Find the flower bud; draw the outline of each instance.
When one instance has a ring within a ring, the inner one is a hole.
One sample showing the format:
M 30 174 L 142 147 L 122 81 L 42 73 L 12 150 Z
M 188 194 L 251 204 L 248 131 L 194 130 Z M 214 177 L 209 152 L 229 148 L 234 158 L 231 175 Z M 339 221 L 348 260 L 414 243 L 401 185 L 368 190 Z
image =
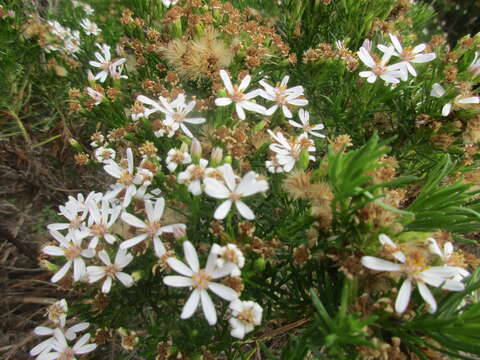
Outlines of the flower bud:
M 303 171 L 307 170 L 309 162 L 309 154 L 307 150 L 305 150 L 301 152 L 299 159 L 296 165 L 297 165 L 297 169 Z
M 73 138 L 70 138 L 69 141 L 70 145 L 76 150 L 80 152 L 82 152 L 84 151 L 83 147 L 78 141 Z
M 185 237 L 186 239 L 186 227 L 184 226 L 174 226 L 173 229 L 173 234 L 176 240 L 184 240 Z
M 219 147 L 215 147 L 212 151 L 211 158 L 211 165 L 209 166 L 215 167 L 219 166 L 221 164 L 223 157 L 223 149 Z
M 257 258 L 254 263 L 253 266 L 255 272 L 260 273 L 264 271 L 266 267 L 266 260 L 262 257 L 258 258 Z
M 199 161 L 202 155 L 202 148 L 201 144 L 198 140 L 197 138 L 193 138 L 192 141 L 190 151 L 190 155 L 191 153 L 193 163 L 198 164 Z

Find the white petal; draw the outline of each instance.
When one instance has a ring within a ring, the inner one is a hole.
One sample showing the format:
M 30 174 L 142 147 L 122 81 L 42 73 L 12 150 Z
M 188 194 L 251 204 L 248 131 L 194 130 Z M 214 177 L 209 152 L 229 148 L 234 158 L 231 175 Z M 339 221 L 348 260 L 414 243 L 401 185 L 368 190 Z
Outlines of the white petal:
M 232 99 L 225 97 L 221 97 L 223 98 L 219 98 L 215 99 L 215 104 L 218 106 L 227 106 L 231 104 L 232 103 Z
M 34 333 L 39 336 L 42 336 L 51 335 L 54 333 L 54 329 L 52 329 L 47 327 L 41 326 L 39 326 L 34 329 Z
M 368 256 L 364 256 L 361 261 L 364 266 L 368 268 L 373 270 L 384 271 L 400 271 L 403 269 L 402 265 L 398 264 L 382 259 L 376 257 Z
M 147 228 L 147 225 L 142 221 L 138 218 L 126 212 L 123 212 L 121 216 L 121 218 L 123 221 L 129 225 L 133 226 L 133 227 L 145 229 Z
M 51 279 L 51 282 L 55 283 L 56 282 L 63 278 L 69 270 L 71 266 L 72 262 L 70 259 Z
M 123 249 L 128 249 L 136 245 L 144 240 L 148 237 L 148 234 L 141 234 L 137 236 L 135 236 L 135 237 L 125 241 L 120 244 L 120 248 Z
M 42 249 L 42 250 L 44 253 L 52 256 L 64 256 L 64 249 L 56 246 L 47 246 Z
M 210 196 L 219 199 L 225 199 L 229 197 L 230 196 L 230 192 L 228 188 L 217 180 L 212 178 L 207 178 L 204 180 L 205 188 L 205 193 Z
M 171 257 L 167 258 L 167 263 L 170 267 L 171 268 L 178 273 L 188 277 L 190 277 L 193 275 L 193 271 L 186 265 L 182 262 L 175 258 Z
M 245 120 L 246 116 L 243 107 L 239 104 L 241 103 L 237 103 L 235 104 L 236 112 L 240 120 Z
M 192 278 L 188 277 L 172 275 L 168 276 L 165 276 L 163 279 L 164 284 L 174 287 L 191 287 L 192 285 Z
M 188 299 L 183 308 L 181 316 L 181 319 L 186 319 L 191 317 L 195 311 L 198 306 L 198 305 L 200 298 L 200 290 L 196 289 L 191 293 L 191 294 Z
M 134 283 L 134 281 L 132 277 L 130 275 L 123 272 L 117 272 L 115 275 L 120 282 L 125 286 L 127 287 L 131 287 Z
M 184 255 L 188 264 L 193 272 L 195 272 L 195 273 L 199 271 L 199 262 L 197 253 L 193 245 L 190 241 L 186 241 L 183 243 L 183 247 Z
M 231 301 L 237 298 L 238 298 L 238 293 L 234 290 L 229 287 L 222 284 L 217 283 L 213 282 L 209 282 L 208 290 L 209 289 L 210 290 L 218 296 L 224 299 L 224 300 Z
M 214 218 L 218 220 L 220 220 L 224 219 L 227 215 L 231 208 L 232 202 L 232 200 L 226 200 L 217 208 L 214 214 Z
M 445 94 L 445 90 L 439 83 L 435 83 L 432 85 L 432 89 L 430 95 L 430 96 L 437 97 L 437 98 L 441 97 Z
M 155 236 L 153 239 L 155 255 L 158 257 L 162 257 L 166 252 L 166 249 L 163 243 L 158 236 Z
M 442 117 L 443 115 L 445 117 L 449 115 L 452 107 L 452 104 L 450 103 L 448 103 L 444 105 L 442 109 Z
M 211 299 L 209 295 L 206 290 L 202 290 L 200 291 L 202 307 L 205 317 L 210 325 L 214 325 L 217 321 L 217 317 L 215 308 Z
M 109 265 L 111 265 L 111 262 L 109 257 L 106 251 L 105 250 L 101 250 L 98 254 L 98 256 L 103 263 L 108 266 Z
M 460 104 L 479 104 L 480 102 L 480 97 L 476 96 L 472 97 L 468 97 L 460 99 L 457 102 Z
M 73 261 L 73 280 L 78 281 L 84 276 L 86 271 L 85 260 L 84 262 L 82 258 L 75 258 Z
M 409 279 L 405 279 L 398 293 L 395 304 L 395 310 L 399 313 L 403 313 L 406 309 L 409 303 L 412 289 L 412 284 L 410 280 Z
M 429 311 L 430 313 L 434 313 L 437 309 L 437 305 L 435 300 L 431 292 L 427 286 L 422 282 L 418 282 L 417 284 L 420 294 L 425 301 L 429 306 Z
M 111 288 L 112 283 L 112 279 L 111 277 L 107 277 L 102 286 L 101 292 L 102 291 L 104 293 L 109 293 Z
M 223 82 L 228 93 L 233 94 L 234 90 L 229 76 L 227 72 L 224 70 L 220 70 L 220 76 Z
M 248 220 L 252 220 L 256 217 L 255 216 L 253 212 L 246 204 L 239 200 L 238 200 L 234 202 L 237 209 L 242 216 Z

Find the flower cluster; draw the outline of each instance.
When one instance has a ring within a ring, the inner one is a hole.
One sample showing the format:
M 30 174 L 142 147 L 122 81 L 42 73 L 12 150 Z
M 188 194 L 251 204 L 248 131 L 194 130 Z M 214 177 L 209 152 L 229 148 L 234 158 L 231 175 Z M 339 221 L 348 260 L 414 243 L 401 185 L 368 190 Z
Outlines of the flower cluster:
M 93 351 L 98 346 L 94 343 L 88 343 L 90 338 L 90 334 L 85 334 L 78 339 L 73 346 L 68 343 L 78 338 L 78 333 L 85 331 L 91 324 L 84 322 L 67 327 L 66 328 L 67 320 L 68 305 L 65 299 L 56 302 L 49 307 L 47 311 L 49 319 L 54 327 L 39 326 L 35 328 L 34 333 L 38 336 L 50 336 L 30 350 L 30 356 L 36 356 L 36 360 L 59 359 L 72 359 L 76 355 L 82 355 Z
M 399 83 L 401 80 L 406 81 L 409 73 L 414 77 L 418 75 L 412 64 L 417 63 L 425 63 L 434 60 L 436 57 L 435 53 L 424 53 L 427 44 L 419 44 L 413 48 L 407 47 L 404 48 L 397 37 L 393 34 L 389 34 L 392 43 L 389 47 L 380 43 L 377 47 L 383 54 L 380 60 L 372 52 L 372 43 L 366 40 L 357 53 L 360 59 L 365 65 L 371 69 L 367 71 L 360 71 L 359 76 L 367 78 L 368 83 L 374 83 L 378 76 L 387 83 Z M 398 58 L 400 61 L 393 64 L 388 63 L 393 56 Z
M 239 294 L 232 288 L 211 280 L 218 280 L 227 276 L 240 276 L 240 270 L 244 264 L 244 256 L 233 243 L 221 248 L 217 243 L 213 245 L 208 256 L 205 268 L 200 268 L 198 256 L 194 246 L 188 241 L 184 241 L 183 246 L 185 259 L 188 265 L 173 257 L 166 258 L 168 265 L 181 276 L 173 275 L 164 277 L 163 281 L 166 285 L 174 287 L 190 287 L 192 291 L 182 310 L 181 319 L 191 318 L 200 303 L 204 315 L 210 325 L 216 324 L 217 318 L 215 307 L 207 290 L 209 290 L 226 301 L 230 301 L 230 307 L 233 311 L 232 316 L 229 322 L 232 327 L 231 335 L 238 338 L 243 338 L 245 334 L 253 330 L 254 326 L 260 324 L 263 310 L 258 304 L 252 301 L 242 301 L 238 299 Z

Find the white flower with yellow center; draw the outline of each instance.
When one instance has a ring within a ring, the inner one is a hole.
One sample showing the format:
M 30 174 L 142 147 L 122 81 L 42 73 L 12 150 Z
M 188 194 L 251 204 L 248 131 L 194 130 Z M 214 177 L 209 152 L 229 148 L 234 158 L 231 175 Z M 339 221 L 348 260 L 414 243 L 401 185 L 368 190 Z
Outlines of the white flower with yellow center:
M 468 108 L 474 105 L 480 104 L 480 96 L 476 96 L 464 95 L 460 94 L 453 101 L 448 103 L 443 106 L 442 111 L 442 116 L 447 117 L 453 109 L 464 108 Z M 431 92 L 430 96 L 438 98 L 442 97 L 446 92 L 444 88 L 438 83 L 433 83 Z
M 94 104 L 95 105 L 99 105 L 105 99 L 105 95 L 90 87 L 87 87 L 86 90 L 88 95 L 95 101 Z
M 188 265 L 171 256 L 167 260 L 168 265 L 182 276 L 168 276 L 164 277 L 163 281 L 166 285 L 174 287 L 188 287 L 193 289 L 193 290 L 183 308 L 181 316 L 182 319 L 187 319 L 192 316 L 200 303 L 202 307 L 205 317 L 210 325 L 214 325 L 217 321 L 217 316 L 215 307 L 207 291 L 208 289 L 225 300 L 231 301 L 237 298 L 238 294 L 231 288 L 221 284 L 212 281 L 229 275 L 231 269 L 227 267 L 221 268 L 216 268 L 217 255 L 211 251 L 208 257 L 205 269 L 200 269 L 198 256 L 196 251 L 191 242 L 185 241 L 183 244 L 184 255 Z
M 316 149 L 313 142 L 305 133 L 300 135 L 300 136 L 289 141 L 285 137 L 281 132 L 274 133 L 270 130 L 267 130 L 270 135 L 276 142 L 270 145 L 270 148 L 275 154 L 277 164 L 282 165 L 284 172 L 290 172 L 294 167 L 296 163 L 299 159 L 302 151 L 314 152 Z M 312 155 L 308 155 L 308 159 L 314 161 L 316 158 Z
M 86 266 L 83 257 L 87 258 L 91 258 L 95 255 L 95 251 L 92 249 L 84 249 L 82 246 L 82 241 L 85 234 L 80 234 L 70 233 L 64 236 L 55 230 L 51 230 L 50 233 L 58 242 L 60 246 L 47 246 L 43 248 L 43 252 L 51 256 L 60 256 L 64 257 L 68 260 L 63 266 L 51 279 L 52 282 L 56 282 L 63 278 L 69 270 L 73 264 L 74 269 L 73 276 L 74 281 L 78 281 L 86 274 Z
M 175 149 L 175 148 L 168 151 L 166 160 L 167 166 L 170 172 L 174 172 L 177 168 L 179 164 L 190 164 L 192 160 L 190 155 L 187 151 L 180 149 Z
M 54 334 L 55 339 L 52 344 L 52 352 L 42 352 L 36 360 L 75 360 L 77 355 L 82 355 L 91 352 L 96 349 L 97 345 L 94 343 L 88 343 L 90 338 L 90 334 L 86 334 L 81 337 L 72 347 L 68 345 L 67 339 L 63 333 L 60 329 L 55 329 Z
M 262 79 L 259 83 L 265 88 L 259 95 L 268 100 L 275 102 L 276 104 L 266 110 L 265 115 L 270 116 L 281 106 L 283 113 L 286 118 L 292 118 L 292 114 L 289 107 L 292 106 L 304 106 L 308 104 L 308 100 L 304 99 L 304 90 L 303 86 L 297 86 L 290 88 L 286 88 L 289 80 L 289 76 L 285 76 L 280 83 L 275 88 Z
M 386 48 L 384 54 L 380 60 L 373 56 L 366 47 L 362 46 L 357 53 L 360 59 L 365 65 L 372 70 L 366 71 L 361 71 L 359 74 L 360 77 L 366 77 L 368 83 L 374 83 L 377 79 L 378 76 L 387 83 L 399 83 L 401 79 L 406 80 L 408 75 L 403 66 L 397 64 L 393 65 L 387 65 L 387 64 L 394 53 L 394 48 L 390 47 Z
M 216 263 L 217 268 L 231 267 L 231 271 L 230 275 L 234 277 L 240 277 L 241 273 L 240 269 L 244 267 L 245 262 L 245 258 L 243 254 L 238 247 L 234 244 L 228 244 L 222 247 L 217 244 L 213 244 L 211 251 L 218 256 Z
M 115 150 L 101 146 L 95 150 L 95 156 L 96 160 L 104 164 L 107 164 L 115 160 L 116 153 Z
M 442 251 L 434 238 L 428 238 L 427 240 L 429 243 L 429 248 L 432 253 L 440 257 L 446 266 L 450 266 L 457 269 L 457 275 L 452 279 L 461 281 L 463 279 L 471 275 L 466 269 L 465 269 L 457 264 L 456 258 L 452 242 L 445 242 L 444 246 Z
M 160 220 L 163 215 L 165 204 L 165 200 L 162 198 L 158 198 L 155 203 L 155 207 L 150 200 L 146 199 L 144 202 L 145 206 L 145 210 L 147 217 L 146 221 L 143 221 L 137 217 L 126 212 L 122 212 L 121 219 L 127 224 L 137 228 L 140 230 L 141 234 L 134 237 L 121 243 L 120 248 L 123 249 L 128 249 L 149 238 L 153 241 L 155 254 L 159 257 L 163 256 L 166 252 L 165 246 L 160 239 L 160 235 L 166 232 L 173 233 L 175 228 L 178 227 L 185 228 L 185 224 L 174 224 L 163 226 Z
M 409 253 L 407 257 L 402 253 L 395 251 L 396 255 L 395 258 L 401 262 L 400 264 L 375 257 L 369 256 L 364 256 L 361 261 L 364 266 L 372 270 L 383 271 L 402 272 L 406 277 L 401 286 L 396 299 L 395 306 L 395 310 L 399 313 L 403 313 L 406 309 L 410 300 L 413 284 L 416 284 L 421 295 L 424 300 L 429 306 L 429 312 L 434 313 L 437 308 L 437 304 L 427 284 L 434 287 L 442 287 L 444 289 L 452 291 L 462 291 L 465 285 L 459 281 L 450 280 L 458 273 L 455 268 L 447 266 L 439 266 L 429 267 L 422 253 L 416 252 Z
M 97 43 L 96 45 L 100 50 L 102 52 L 95 52 L 94 55 L 98 61 L 90 61 L 89 64 L 94 67 L 101 69 L 101 71 L 96 74 L 94 78 L 95 80 L 99 80 L 101 83 L 105 82 L 108 75 L 112 76 L 114 78 L 119 78 L 121 70 L 121 66 L 126 62 L 125 58 L 116 59 L 112 59 L 110 48 L 111 47 L 105 44 L 101 45 Z
M 208 160 L 200 159 L 198 164 L 192 164 L 188 166 L 185 170 L 179 173 L 177 179 L 178 183 L 187 185 L 189 192 L 196 196 L 202 194 L 202 188 L 201 181 L 205 178 L 206 174 L 207 164 L 208 166 Z
M 103 262 L 104 266 L 87 266 L 87 272 L 90 284 L 105 278 L 102 288 L 102 293 L 108 293 L 111 288 L 112 282 L 116 277 L 124 286 L 128 287 L 132 286 L 134 282 L 132 277 L 121 271 L 133 260 L 133 256 L 122 249 L 118 249 L 115 259 L 114 264 L 111 263 L 110 258 L 105 250 L 101 250 L 98 254 L 99 259 Z
M 130 203 L 137 190 L 137 188 L 134 182 L 135 178 L 134 170 L 133 155 L 131 148 L 127 148 L 126 153 L 127 155 L 126 162 L 122 160 L 121 165 L 113 161 L 104 166 L 104 169 L 108 174 L 117 179 L 116 184 L 112 186 L 112 190 L 106 193 L 104 199 L 111 200 L 118 197 L 119 195 L 123 195 L 123 208 L 127 207 Z
M 95 249 L 100 239 L 105 239 L 109 244 L 113 244 L 116 240 L 115 236 L 110 233 L 109 229 L 114 225 L 122 210 L 122 207 L 113 205 L 110 201 L 104 199 L 101 202 L 101 208 L 99 208 L 99 204 L 95 201 L 91 200 L 88 205 L 90 215 L 87 223 L 88 235 L 92 237 L 88 247 Z
M 310 124 L 309 119 L 310 121 L 310 116 L 309 112 L 303 109 L 300 109 L 298 114 L 301 122 L 301 124 L 292 120 L 289 120 L 290 125 L 299 128 L 303 130 L 304 134 L 309 134 L 313 136 L 318 137 L 325 138 L 325 135 L 322 134 L 317 131 L 320 130 L 324 129 L 324 125 L 322 124 Z
M 399 57 L 401 61 L 399 65 L 404 67 L 412 76 L 417 76 L 417 72 L 411 63 L 424 63 L 429 62 L 435 59 L 436 57 L 435 53 L 422 53 L 426 48 L 426 44 L 420 44 L 412 48 L 408 47 L 404 48 L 396 36 L 392 34 L 389 34 L 391 40 L 395 50 L 393 53 L 393 56 Z M 391 48 L 384 45 L 378 45 L 378 47 L 381 51 L 385 53 L 390 52 Z
M 77 333 L 83 331 L 89 327 L 89 323 L 83 322 L 72 326 L 65 330 L 63 326 L 59 326 L 58 328 L 51 328 L 43 326 L 36 327 L 33 332 L 38 336 L 51 336 L 40 343 L 30 350 L 29 354 L 32 356 L 36 356 L 41 354 L 50 352 L 53 348 L 55 338 L 54 334 L 56 329 L 60 330 L 65 336 L 69 340 L 73 340 L 77 337 Z M 38 360 L 41 357 L 37 357 Z
M 100 34 L 101 32 L 101 30 L 96 23 L 91 21 L 87 18 L 82 19 L 82 20 L 80 24 L 81 26 L 84 30 L 86 35 L 93 35 L 95 36 Z
M 258 303 L 251 301 L 243 301 L 239 299 L 235 299 L 229 306 L 232 311 L 232 316 L 229 320 L 229 323 L 232 328 L 230 335 L 236 338 L 243 339 L 245 335 L 253 330 L 255 326 L 261 325 L 263 311 L 262 307 Z
M 250 100 L 258 96 L 263 93 L 263 90 L 259 89 L 246 93 L 244 93 L 251 81 L 251 75 L 246 75 L 241 81 L 240 85 L 232 85 L 232 83 L 229 76 L 225 70 L 220 70 L 220 76 L 227 92 L 227 97 L 222 97 L 215 99 L 215 104 L 218 106 L 227 106 L 233 103 L 235 104 L 236 113 L 241 121 L 246 119 L 245 110 L 263 114 L 266 112 L 266 108 Z
M 258 180 L 258 175 L 252 171 L 244 175 L 244 176 L 237 185 L 236 177 L 230 164 L 226 164 L 219 167 L 223 174 L 225 184 L 214 178 L 210 177 L 204 179 L 205 189 L 206 194 L 217 199 L 225 200 L 216 210 L 213 217 L 218 220 L 224 219 L 230 211 L 232 204 L 234 204 L 241 215 L 248 220 L 252 220 L 256 217 L 253 212 L 241 199 L 255 194 L 259 192 L 265 192 L 268 188 L 268 183 L 264 180 Z

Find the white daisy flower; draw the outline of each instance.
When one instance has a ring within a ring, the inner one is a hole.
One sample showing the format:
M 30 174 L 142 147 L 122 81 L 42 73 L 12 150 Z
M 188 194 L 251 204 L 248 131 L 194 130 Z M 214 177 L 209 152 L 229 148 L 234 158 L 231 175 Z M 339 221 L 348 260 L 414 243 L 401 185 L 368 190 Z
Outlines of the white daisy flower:
M 429 248 L 432 253 L 439 256 L 441 258 L 445 265 L 452 267 L 457 269 L 457 275 L 452 279 L 460 281 L 467 277 L 471 274 L 465 269 L 456 265 L 455 261 L 453 243 L 449 242 L 444 243 L 443 252 L 438 245 L 436 240 L 433 238 L 428 238 L 427 240 L 429 243 Z
M 89 327 L 89 323 L 83 322 L 72 326 L 65 330 L 63 327 L 54 328 L 50 328 L 43 326 L 36 327 L 33 332 L 38 336 L 50 336 L 49 338 L 40 343 L 30 350 L 29 354 L 32 356 L 36 356 L 42 353 L 46 353 L 50 352 L 53 348 L 54 343 L 55 339 L 54 334 L 56 329 L 60 330 L 65 336 L 69 340 L 73 340 L 77 337 L 77 333 L 83 331 Z
M 225 70 L 220 70 L 220 76 L 225 86 L 228 95 L 225 97 L 217 98 L 214 103 L 218 106 L 227 106 L 233 103 L 235 103 L 236 112 L 240 120 L 246 120 L 245 110 L 265 114 L 266 108 L 250 100 L 262 94 L 263 90 L 260 89 L 254 90 L 248 93 L 244 93 L 250 83 L 251 79 L 250 75 L 245 76 L 242 80 L 239 86 L 232 84 L 229 76 Z
M 301 122 L 301 124 L 292 120 L 289 120 L 289 123 L 293 126 L 299 128 L 303 130 L 305 134 L 309 134 L 313 136 L 318 137 L 325 138 L 325 135 L 322 134 L 317 131 L 320 130 L 324 129 L 324 125 L 322 124 L 311 125 L 309 122 L 309 112 L 303 109 L 300 109 L 298 114 Z
M 40 354 L 37 360 L 75 360 L 77 355 L 82 355 L 91 352 L 96 349 L 97 345 L 95 343 L 91 343 L 87 344 L 90 338 L 90 334 L 86 334 L 79 338 L 73 347 L 70 347 L 68 344 L 67 339 L 60 329 L 55 329 L 54 334 L 55 339 L 54 339 L 52 348 L 53 352 L 44 352 Z
M 442 116 L 447 117 L 453 109 L 458 108 L 467 108 L 472 105 L 476 105 L 480 104 L 480 97 L 478 96 L 458 95 L 453 101 L 448 103 L 443 106 L 442 111 Z M 430 96 L 438 98 L 442 97 L 446 92 L 444 88 L 438 83 L 433 83 L 431 92 Z
M 102 286 L 102 292 L 106 293 L 110 292 L 113 279 L 117 278 L 124 286 L 129 287 L 133 285 L 134 281 L 132 277 L 128 274 L 121 271 L 133 260 L 133 256 L 122 249 L 118 249 L 115 259 L 114 264 L 111 263 L 110 258 L 105 250 L 101 250 L 98 254 L 98 256 L 105 266 L 87 266 L 87 273 L 90 283 L 98 282 L 101 279 L 106 278 Z
M 302 134 L 298 137 L 290 141 L 287 140 L 281 132 L 274 133 L 270 130 L 267 130 L 270 135 L 276 142 L 276 143 L 271 144 L 269 148 L 275 153 L 277 163 L 280 164 L 285 172 L 290 172 L 294 167 L 301 155 L 302 151 L 315 152 L 316 149 L 312 140 L 310 140 L 306 134 Z M 309 160 L 315 161 L 315 157 L 312 155 L 308 155 Z
M 404 257 L 404 261 L 399 260 L 400 264 L 375 257 L 369 256 L 362 257 L 362 265 L 370 269 L 381 271 L 391 271 L 404 273 L 406 277 L 401 286 L 398 293 L 395 304 L 395 310 L 399 313 L 403 313 L 409 304 L 412 290 L 412 284 L 416 284 L 421 296 L 428 305 L 431 313 L 435 312 L 437 308 L 437 304 L 427 284 L 431 286 L 438 287 L 452 291 L 461 291 L 465 288 L 463 282 L 451 280 L 457 273 L 457 269 L 447 266 L 428 266 L 422 255 L 417 252 L 406 257 L 403 253 L 403 257 L 397 255 L 397 260 Z
M 109 74 L 113 77 L 118 76 L 118 67 L 125 63 L 126 59 L 124 58 L 116 59 L 112 60 L 110 46 L 105 44 L 101 45 L 97 43 L 96 45 L 100 50 L 102 52 L 95 52 L 94 54 L 98 61 L 90 61 L 89 64 L 94 67 L 101 69 L 102 70 L 95 75 L 95 80 L 98 80 L 103 83 L 106 79 Z
M 243 301 L 239 299 L 236 299 L 230 303 L 229 307 L 232 311 L 232 316 L 229 320 L 229 323 L 232 328 L 230 333 L 232 337 L 243 339 L 246 333 L 253 331 L 254 327 L 260 325 L 261 323 L 263 311 L 262 307 L 258 303 L 251 301 Z
M 51 230 L 50 233 L 58 242 L 60 246 L 47 246 L 43 248 L 43 252 L 51 256 L 60 256 L 64 257 L 68 260 L 50 280 L 55 283 L 64 277 L 73 264 L 74 269 L 73 276 L 74 281 L 78 281 L 86 274 L 86 266 L 83 257 L 87 258 L 91 258 L 95 255 L 95 251 L 92 249 L 84 249 L 82 246 L 83 235 L 77 235 L 74 233 L 68 234 L 65 237 L 55 230 Z
M 212 281 L 226 276 L 230 273 L 230 268 L 225 268 L 219 269 L 215 267 L 217 255 L 212 252 L 209 254 L 205 268 L 200 269 L 198 256 L 196 251 L 191 242 L 187 241 L 183 242 L 184 255 L 188 266 L 174 257 L 170 257 L 166 260 L 170 268 L 183 276 L 168 276 L 164 277 L 163 281 L 166 285 L 174 287 L 187 287 L 194 288 L 183 308 L 181 316 L 182 319 L 187 319 L 191 317 L 201 302 L 204 315 L 210 325 L 214 325 L 217 321 L 217 316 L 215 307 L 207 291 L 208 289 L 225 300 L 232 301 L 238 297 L 237 292 L 226 286 Z
M 192 164 L 187 167 L 185 171 L 179 173 L 177 179 L 178 183 L 187 185 L 189 192 L 196 196 L 202 194 L 202 188 L 201 181 L 204 179 L 206 170 L 208 163 L 208 161 L 204 159 L 200 159 L 198 164 Z
M 81 193 L 77 194 L 77 197 L 69 196 L 65 206 L 70 208 L 75 209 L 75 212 L 84 214 L 86 215 L 89 211 L 87 206 L 88 202 L 93 201 L 98 202 L 102 200 L 104 194 L 91 191 L 86 198 Z
M 105 98 L 105 96 L 101 93 L 97 91 L 90 87 L 87 87 L 86 90 L 87 90 L 87 94 L 95 101 L 94 105 L 99 105 Z
M 187 105 L 184 94 L 179 94 L 176 99 L 169 103 L 165 97 L 159 97 L 160 103 L 158 103 L 144 96 L 137 97 L 137 101 L 138 101 L 151 106 L 151 109 L 146 109 L 145 114 L 147 117 L 154 112 L 161 112 L 165 114 L 166 118 L 164 121 L 164 125 L 171 128 L 173 132 L 177 131 L 180 128 L 188 137 L 193 138 L 193 134 L 184 123 L 195 124 L 205 123 L 206 119 L 201 117 L 193 118 L 186 117 L 194 108 L 196 103 L 193 99 Z
M 219 167 L 223 173 L 225 182 L 224 184 L 211 177 L 204 179 L 205 189 L 205 193 L 210 196 L 219 199 L 225 200 L 216 210 L 213 217 L 218 220 L 224 219 L 230 210 L 233 202 L 241 215 L 248 220 L 253 220 L 255 216 L 252 210 L 243 202 L 239 199 L 250 196 L 259 192 L 265 192 L 268 188 L 268 183 L 264 180 L 257 180 L 257 174 L 252 171 L 244 175 L 240 182 L 237 185 L 236 177 L 230 164 L 226 164 L 220 167 Z
M 265 165 L 267 169 L 270 173 L 282 173 L 285 171 L 282 165 L 279 164 L 277 159 L 278 158 L 274 157 L 270 160 L 265 161 Z
M 170 172 L 174 172 L 177 168 L 179 164 L 185 164 L 183 165 L 189 164 L 193 161 L 190 155 L 187 151 L 182 151 L 182 149 L 170 149 L 167 154 L 166 162 L 167 164 L 167 168 L 168 168 Z
M 394 52 L 394 47 L 388 47 L 380 60 L 376 60 L 364 46 L 362 46 L 357 53 L 360 59 L 367 67 L 372 69 L 368 71 L 361 71 L 359 74 L 360 77 L 366 77 L 368 83 L 374 83 L 377 79 L 379 77 L 387 83 L 399 83 L 401 79 L 406 80 L 408 75 L 403 66 L 397 64 L 386 66 Z
M 84 230 L 85 226 L 85 221 L 87 213 L 80 210 L 75 204 L 71 202 L 67 202 L 64 206 L 60 205 L 58 214 L 66 218 L 70 222 L 66 223 L 54 223 L 47 225 L 48 230 L 54 230 L 58 231 L 63 230 L 68 230 L 69 233 L 78 233 Z
M 107 243 L 112 244 L 116 241 L 115 235 L 110 234 L 109 229 L 114 225 L 122 210 L 122 207 L 113 205 L 110 201 L 103 199 L 101 203 L 101 208 L 99 208 L 99 203 L 92 201 L 88 202 L 89 213 L 90 215 L 87 223 L 88 233 L 92 238 L 89 244 L 89 248 L 95 249 L 100 239 L 103 238 Z
M 88 35 L 92 35 L 96 36 L 100 34 L 102 32 L 101 31 L 95 22 L 90 21 L 88 18 L 84 18 L 81 22 L 80 24 L 84 30 L 87 36 Z
M 122 213 L 121 218 L 124 222 L 139 229 L 143 233 L 123 242 L 120 246 L 121 249 L 128 249 L 149 238 L 153 240 L 155 254 L 159 257 L 163 256 L 166 252 L 165 246 L 160 239 L 160 235 L 166 232 L 171 233 L 174 231 L 174 227 L 187 227 L 183 224 L 175 224 L 164 226 L 162 226 L 160 220 L 163 215 L 165 206 L 165 201 L 163 198 L 159 198 L 155 201 L 155 207 L 150 200 L 145 200 L 145 211 L 147 216 L 147 220 L 143 221 L 133 215 L 126 212 Z
M 213 244 L 211 250 L 211 251 L 218 256 L 216 261 L 216 265 L 219 269 L 227 266 L 232 268 L 230 275 L 234 277 L 240 277 L 241 273 L 240 269 L 244 267 L 245 262 L 245 258 L 240 250 L 235 244 L 228 244 L 222 247 L 217 244 Z
M 116 153 L 114 149 L 108 148 L 101 146 L 95 150 L 95 156 L 96 160 L 102 163 L 107 164 L 115 160 Z
M 57 301 L 51 305 L 47 308 L 48 319 L 60 327 L 65 327 L 66 320 L 68 311 L 68 305 L 66 300 L 64 299 L 60 299 L 62 300 Z
M 401 59 L 400 65 L 405 67 L 408 72 L 413 76 L 417 76 L 417 72 L 411 63 L 424 63 L 429 62 L 435 59 L 436 57 L 435 53 L 422 53 L 426 48 L 426 44 L 420 44 L 412 48 L 408 47 L 404 49 L 400 42 L 396 36 L 392 34 L 389 34 L 391 40 L 395 50 L 392 55 L 398 57 Z M 378 45 L 378 47 L 381 51 L 385 53 L 390 52 L 390 48 L 383 45 Z
M 304 99 L 304 90 L 303 86 L 296 86 L 289 89 L 286 87 L 289 80 L 289 76 L 285 76 L 282 80 L 280 84 L 274 87 L 269 84 L 263 79 L 259 82 L 265 89 L 258 95 L 268 100 L 276 102 L 277 103 L 265 111 L 265 115 L 270 116 L 281 106 L 283 113 L 286 118 L 292 118 L 292 114 L 289 108 L 289 105 L 298 106 L 304 106 L 308 104 L 308 100 Z
M 110 200 L 115 198 L 124 192 L 123 197 L 123 208 L 127 207 L 130 203 L 132 198 L 135 194 L 137 190 L 137 188 L 134 182 L 135 178 L 134 170 L 133 155 L 131 148 L 127 148 L 126 153 L 127 157 L 126 168 L 117 164 L 116 162 L 112 161 L 105 165 L 104 169 L 108 174 L 117 179 L 116 184 L 112 186 L 112 190 L 106 193 L 104 199 Z

